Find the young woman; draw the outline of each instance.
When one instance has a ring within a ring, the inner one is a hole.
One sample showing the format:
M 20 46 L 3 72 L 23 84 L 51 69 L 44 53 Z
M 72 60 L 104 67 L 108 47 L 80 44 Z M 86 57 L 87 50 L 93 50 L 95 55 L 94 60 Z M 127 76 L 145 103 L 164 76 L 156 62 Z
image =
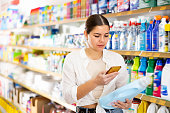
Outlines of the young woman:
M 95 14 L 97 15 L 92 15 L 88 18 L 86 22 L 84 34 L 86 38 L 88 43 L 88 47 L 84 48 L 79 51 L 68 54 L 65 60 L 63 70 L 62 80 L 63 96 L 68 103 L 73 104 L 71 103 L 76 103 L 77 107 L 77 113 L 113 113 L 123 113 L 122 109 L 128 109 L 131 105 L 131 101 L 127 99 L 126 102 L 117 101 L 114 106 L 117 109 L 109 110 L 101 108 L 99 104 L 98 103 L 99 98 L 105 95 L 126 84 L 128 77 L 128 76 L 124 60 L 121 55 L 118 54 L 104 49 L 109 39 L 109 32 L 110 28 L 108 20 L 103 16 L 101 15 Z M 113 66 L 121 66 L 121 68 L 119 72 L 115 72 L 108 74 L 106 74 L 106 70 Z

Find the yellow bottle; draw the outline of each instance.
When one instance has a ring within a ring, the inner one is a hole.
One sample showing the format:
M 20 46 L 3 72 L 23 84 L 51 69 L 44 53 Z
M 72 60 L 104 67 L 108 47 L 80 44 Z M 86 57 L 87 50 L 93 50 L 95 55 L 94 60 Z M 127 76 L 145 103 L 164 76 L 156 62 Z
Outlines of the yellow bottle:
M 138 106 L 137 113 L 147 113 L 147 111 L 149 104 L 147 101 L 141 101 L 140 105 Z

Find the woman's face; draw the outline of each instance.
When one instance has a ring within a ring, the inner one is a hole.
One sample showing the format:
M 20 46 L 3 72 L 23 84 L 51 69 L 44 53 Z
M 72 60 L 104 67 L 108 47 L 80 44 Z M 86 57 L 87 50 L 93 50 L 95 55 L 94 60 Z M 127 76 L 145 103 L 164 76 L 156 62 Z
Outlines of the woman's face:
M 89 47 L 95 50 L 96 51 L 103 51 L 103 50 L 105 47 L 109 39 L 109 27 L 107 25 L 103 25 L 101 26 L 97 26 L 93 28 L 93 29 L 89 34 L 85 33 L 85 34 Z

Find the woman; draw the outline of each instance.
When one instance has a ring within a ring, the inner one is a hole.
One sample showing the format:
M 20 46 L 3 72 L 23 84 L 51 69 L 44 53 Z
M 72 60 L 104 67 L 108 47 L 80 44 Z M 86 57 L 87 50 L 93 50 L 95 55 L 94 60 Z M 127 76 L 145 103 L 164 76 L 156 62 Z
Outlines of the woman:
M 98 103 L 99 98 L 102 96 L 107 95 L 107 94 L 124 85 L 125 85 L 128 78 L 128 76 L 124 60 L 121 55 L 118 54 L 104 49 L 109 39 L 109 32 L 110 28 L 108 20 L 103 16 L 101 15 L 95 14 L 97 15 L 92 15 L 87 19 L 84 34 L 86 38 L 88 44 L 88 48 L 84 48 L 79 51 L 68 54 L 65 60 L 63 70 L 62 86 L 63 88 L 63 96 L 67 102 L 71 104 L 76 102 L 77 106 L 77 113 L 95 113 L 93 112 L 100 113 L 123 113 L 122 109 L 127 109 L 131 106 L 131 102 L 128 98 L 126 102 L 122 102 L 118 101 L 118 102 L 113 106 L 118 108 L 113 110 L 102 109 Z M 121 66 L 121 68 L 119 72 L 109 73 L 111 74 L 106 74 L 106 70 L 113 66 Z

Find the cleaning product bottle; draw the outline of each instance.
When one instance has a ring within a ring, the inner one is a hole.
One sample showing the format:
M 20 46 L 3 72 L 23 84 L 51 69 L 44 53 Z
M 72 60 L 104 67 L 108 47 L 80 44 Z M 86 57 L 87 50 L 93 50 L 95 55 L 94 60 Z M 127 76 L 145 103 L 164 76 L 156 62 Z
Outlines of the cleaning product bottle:
M 147 111 L 147 113 L 157 113 L 158 109 L 158 107 L 155 103 L 151 103 L 148 108 Z
M 163 18 L 166 18 L 166 23 L 170 22 L 169 21 L 169 16 L 163 16 Z
M 156 113 L 169 113 L 169 111 L 167 107 L 165 106 L 161 106 L 158 110 L 158 112 Z
M 134 19 L 132 19 L 132 45 L 130 49 L 131 50 L 135 50 L 135 45 L 137 37 L 136 23 L 136 20 Z
M 153 25 L 154 27 L 153 21 L 150 21 L 150 24 L 146 32 L 146 50 L 148 51 L 152 51 L 152 35 Z
M 140 40 L 140 36 L 141 28 L 141 21 L 140 17 L 138 17 L 137 21 L 136 25 L 137 23 L 137 37 L 135 45 L 135 50 L 138 51 L 139 51 L 139 47 L 140 43 L 139 45 Z
M 130 83 L 122 87 L 121 87 L 110 93 L 105 96 L 102 96 L 99 100 L 99 102 L 100 106 L 106 109 L 116 109 L 111 105 L 114 105 L 114 102 L 117 102 L 119 100 L 123 102 L 127 101 L 125 100 L 127 99 L 131 100 L 133 98 L 138 94 L 144 90 L 146 89 L 144 88 L 148 87 L 146 86 L 150 84 L 151 80 L 151 78 L 149 77 L 145 77 L 141 78 Z
M 145 93 L 146 91 L 146 95 L 153 95 L 153 81 L 154 73 L 155 61 L 153 57 L 150 57 L 148 61 L 148 66 L 146 70 L 146 76 L 153 78 L 152 79 L 152 80 L 151 84 L 147 87 Z
M 127 27 L 127 24 L 126 23 L 122 23 L 122 31 L 120 37 L 120 50 L 126 50 L 127 46 L 127 29 L 126 31 Z
M 153 35 L 152 38 L 152 51 L 158 51 L 159 47 L 159 26 L 161 18 L 161 17 L 162 16 L 158 15 L 154 17 L 156 21 L 156 23 L 153 29 L 152 34 Z
M 131 70 L 132 70 L 131 73 L 131 82 L 137 79 L 138 79 L 138 71 L 140 60 L 139 62 L 139 57 L 135 57 L 134 59 L 134 63 Z
M 167 58 L 165 66 L 163 67 L 161 81 L 161 98 L 164 99 L 169 100 L 170 102 L 170 81 L 169 83 L 170 79 L 170 75 L 169 77 L 170 69 L 170 58 Z
M 141 23 L 141 28 L 140 33 L 139 46 L 139 50 L 141 51 L 145 51 L 146 50 L 145 45 L 146 47 L 146 40 L 145 36 L 146 30 L 146 19 L 143 17 L 142 16 Z
M 142 100 L 139 106 L 138 105 L 137 113 L 147 113 L 147 111 L 149 104 L 147 101 Z
M 163 51 L 167 51 L 167 49 L 170 53 L 170 24 L 166 24 L 165 27 L 165 49 L 164 47 L 165 50 Z
M 140 65 L 138 71 L 138 79 L 143 77 L 146 76 L 146 71 L 147 65 L 147 61 L 146 57 L 143 57 L 140 61 Z
M 169 51 L 164 51 L 165 49 L 164 50 L 165 46 L 165 26 L 167 23 L 166 22 L 166 18 L 162 18 L 162 20 L 160 24 L 159 25 L 159 52 L 167 52 Z
M 162 61 L 161 59 L 158 59 L 155 67 L 154 75 L 153 88 L 153 96 L 160 97 L 161 97 L 161 80 L 162 70 L 163 66 Z
M 131 71 L 133 63 L 133 60 L 130 60 L 130 59 L 126 61 L 127 67 L 127 69 L 129 77 L 128 83 L 132 82 L 131 81 Z

